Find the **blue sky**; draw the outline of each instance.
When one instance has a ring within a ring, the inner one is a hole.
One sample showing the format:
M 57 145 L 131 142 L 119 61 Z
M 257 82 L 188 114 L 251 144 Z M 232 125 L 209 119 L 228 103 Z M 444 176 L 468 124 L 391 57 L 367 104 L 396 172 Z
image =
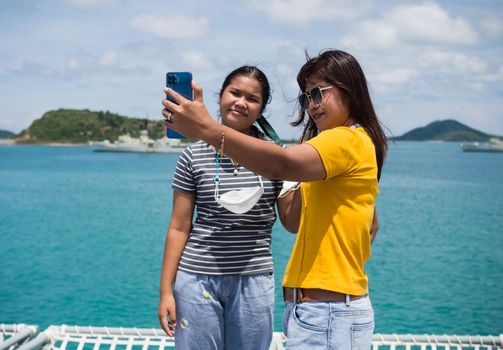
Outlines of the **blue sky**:
M 436 1 L 264 0 L 139 1 L 123 0 L 1 0 L 0 5 L 0 128 L 19 133 L 48 110 L 62 108 L 84 108 L 109 111 L 132 117 L 159 119 L 166 71 L 189 70 L 203 87 L 205 100 L 211 113 L 217 117 L 216 95 L 226 74 L 242 64 L 258 65 L 269 77 L 274 94 L 265 114 L 282 137 L 296 137 L 299 132 L 288 125 L 295 108 L 294 101 L 298 93 L 295 77 L 305 59 L 304 50 L 313 55 L 326 48 L 338 48 L 352 53 L 360 62 L 367 76 L 375 106 L 382 121 L 395 136 L 437 120 L 453 118 L 482 131 L 503 135 L 503 0 Z

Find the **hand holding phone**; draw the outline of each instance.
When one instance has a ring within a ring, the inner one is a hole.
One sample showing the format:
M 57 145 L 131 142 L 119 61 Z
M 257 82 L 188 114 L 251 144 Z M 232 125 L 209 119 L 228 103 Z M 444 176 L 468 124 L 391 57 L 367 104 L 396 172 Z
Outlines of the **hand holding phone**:
M 188 99 L 193 100 L 192 81 L 192 74 L 189 72 L 168 72 L 166 75 L 166 86 L 172 89 L 181 95 Z M 168 138 L 184 138 L 186 137 L 172 130 L 168 126 L 167 133 Z M 166 98 L 171 101 L 177 103 L 170 97 L 172 96 L 167 95 Z

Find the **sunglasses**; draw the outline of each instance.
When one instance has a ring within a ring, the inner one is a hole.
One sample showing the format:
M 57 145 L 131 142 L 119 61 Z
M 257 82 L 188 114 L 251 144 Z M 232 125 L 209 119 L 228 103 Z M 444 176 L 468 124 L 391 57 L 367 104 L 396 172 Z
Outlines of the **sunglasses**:
M 317 86 L 312 89 L 309 93 L 305 92 L 299 95 L 298 99 L 300 106 L 304 109 L 308 109 L 309 105 L 311 101 L 315 104 L 318 105 L 322 102 L 323 98 L 323 91 L 335 87 L 333 86 L 321 87 Z

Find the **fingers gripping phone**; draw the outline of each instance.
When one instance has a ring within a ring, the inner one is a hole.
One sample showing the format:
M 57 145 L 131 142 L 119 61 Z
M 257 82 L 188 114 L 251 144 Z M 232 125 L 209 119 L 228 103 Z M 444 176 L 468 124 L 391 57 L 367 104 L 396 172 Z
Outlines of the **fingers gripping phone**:
M 174 90 L 181 95 L 188 99 L 193 100 L 193 95 L 191 83 L 192 81 L 192 74 L 189 72 L 168 72 L 166 75 L 166 86 Z M 167 138 L 186 138 L 182 135 L 173 130 L 168 127 L 167 132 Z M 172 96 L 167 95 L 166 98 L 172 102 L 177 103 L 170 97 Z

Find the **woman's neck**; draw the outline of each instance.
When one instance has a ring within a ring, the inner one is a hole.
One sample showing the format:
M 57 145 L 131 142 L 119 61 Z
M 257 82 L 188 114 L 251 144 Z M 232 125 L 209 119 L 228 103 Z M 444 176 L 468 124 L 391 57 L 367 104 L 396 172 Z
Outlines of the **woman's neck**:
M 344 126 L 349 127 L 354 126 L 352 125 L 356 124 L 355 120 L 353 118 L 349 117 L 348 118 L 344 124 Z

